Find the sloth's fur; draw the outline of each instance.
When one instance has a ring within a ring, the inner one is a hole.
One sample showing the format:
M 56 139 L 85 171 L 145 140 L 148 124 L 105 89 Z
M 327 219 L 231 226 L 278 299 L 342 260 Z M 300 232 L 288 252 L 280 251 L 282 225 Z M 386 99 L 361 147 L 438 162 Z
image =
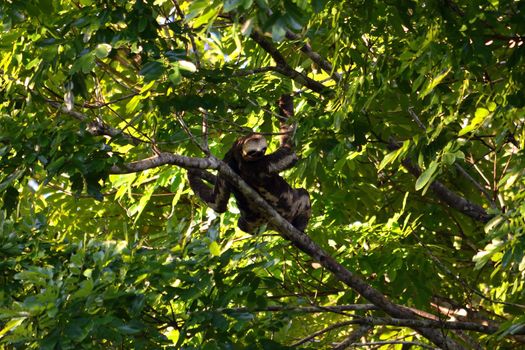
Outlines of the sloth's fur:
M 274 209 L 297 229 L 304 232 L 307 226 L 311 211 L 309 195 L 305 188 L 293 189 L 278 173 L 292 167 L 298 160 L 284 136 L 281 141 L 281 148 L 266 156 L 267 142 L 263 135 L 257 133 L 253 133 L 238 139 L 224 157 L 224 161 L 246 182 L 264 198 Z M 189 177 L 190 184 L 194 192 L 214 210 L 221 213 L 226 211 L 229 197 L 231 193 L 235 196 L 240 213 L 240 217 L 238 221 L 238 227 L 245 232 L 254 233 L 263 225 L 268 225 L 268 220 L 258 214 L 253 203 L 246 198 L 220 175 L 215 180 L 213 190 L 202 181 L 205 177 L 201 171 L 195 170 L 189 170 Z

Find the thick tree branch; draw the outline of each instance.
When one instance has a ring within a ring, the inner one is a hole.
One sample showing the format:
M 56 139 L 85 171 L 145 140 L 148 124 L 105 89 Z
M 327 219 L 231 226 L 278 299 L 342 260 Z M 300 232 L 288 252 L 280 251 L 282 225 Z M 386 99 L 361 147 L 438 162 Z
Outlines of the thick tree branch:
M 427 320 L 405 319 L 377 317 L 356 317 L 356 319 L 341 322 L 333 324 L 308 336 L 293 344 L 293 347 L 301 345 L 323 334 L 335 329 L 358 324 L 362 325 L 375 326 L 380 325 L 402 327 L 408 327 L 414 329 L 440 329 L 473 331 L 488 334 L 494 334 L 499 328 L 492 326 L 487 326 L 471 322 L 441 321 Z
M 168 164 L 175 165 L 185 168 L 210 169 L 217 169 L 219 165 L 219 161 L 215 157 L 201 158 L 188 157 L 166 152 L 161 152 L 153 156 L 146 159 L 124 164 L 112 166 L 110 169 L 110 173 L 115 174 L 125 174 L 138 172 Z
M 268 218 L 269 223 L 287 240 L 318 262 L 342 282 L 353 289 L 366 299 L 392 317 L 401 319 L 418 320 L 418 316 L 413 312 L 391 302 L 381 293 L 352 272 L 340 264 L 312 240 L 309 236 L 298 230 L 286 220 L 237 174 L 225 163 L 212 156 L 205 159 L 185 157 L 168 153 L 160 153 L 154 157 L 124 165 L 111 167 L 111 173 L 122 173 L 135 172 L 165 164 L 179 165 L 183 167 L 210 168 L 216 168 L 219 172 L 230 184 L 236 188 L 249 200 L 254 204 L 253 208 L 258 208 L 261 214 Z M 416 328 L 415 330 L 437 345 L 450 350 L 464 348 L 443 334 L 439 330 L 427 328 Z
M 274 46 L 259 30 L 252 30 L 251 38 L 273 58 L 277 65 L 274 70 L 288 77 L 318 93 L 323 94 L 330 92 L 331 90 L 322 84 L 295 70 L 288 64 L 283 56 Z
M 426 328 L 454 330 L 472 331 L 487 334 L 493 334 L 498 331 L 498 327 L 492 326 L 488 326 L 473 322 L 448 321 L 421 320 L 378 317 L 358 317 L 357 315 L 355 319 L 342 322 L 333 325 L 327 328 L 333 329 L 356 324 L 374 326 L 382 325 L 385 326 L 406 327 L 411 328 Z M 525 334 L 525 329 L 513 334 L 518 335 Z M 326 333 L 325 329 L 319 333 Z

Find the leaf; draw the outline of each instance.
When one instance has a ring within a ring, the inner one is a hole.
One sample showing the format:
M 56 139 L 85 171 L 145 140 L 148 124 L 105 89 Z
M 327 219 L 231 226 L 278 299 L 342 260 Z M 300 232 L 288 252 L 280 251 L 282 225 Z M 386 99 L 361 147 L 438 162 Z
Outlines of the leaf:
M 225 0 L 223 4 L 223 8 L 224 12 L 229 12 L 235 9 L 241 4 L 243 0 Z
M 462 136 L 472 131 L 477 129 L 485 120 L 490 113 L 488 109 L 482 108 L 477 108 L 475 114 L 475 116 L 471 122 L 458 133 L 458 136 Z
M 100 59 L 104 58 L 108 56 L 112 49 L 111 45 L 107 44 L 103 43 L 105 44 L 100 44 L 95 48 L 94 53 L 96 57 Z
M 179 60 L 178 63 L 179 69 L 185 71 L 194 72 L 198 69 L 197 68 L 192 62 L 184 60 Z
M 22 318 L 17 318 L 13 319 L 6 323 L 6 324 L 2 330 L 0 330 L 0 338 L 2 338 L 5 334 L 11 330 L 15 329 L 17 327 L 22 324 L 22 322 L 27 318 L 25 317 L 20 317 Z
M 140 95 L 135 95 L 126 105 L 126 112 L 127 114 L 131 114 L 135 112 L 138 108 L 141 101 L 143 97 Z
M 399 154 L 398 149 L 387 154 L 382 160 L 378 168 L 378 172 L 385 168 L 387 165 L 395 161 L 396 160 Z
M 161 62 L 156 61 L 152 61 L 146 63 L 139 72 L 140 75 L 144 76 L 145 81 L 150 82 L 148 81 L 155 80 L 156 80 L 161 77 L 164 72 L 164 67 Z
M 73 65 L 71 69 L 71 73 L 73 74 L 79 72 L 86 73 L 84 74 L 90 73 L 95 66 L 95 58 L 93 54 L 91 53 L 86 53 L 76 60 Z
M 209 249 L 212 256 L 220 256 L 220 248 L 219 244 L 215 241 L 212 241 L 209 246 Z
M 436 161 L 432 161 L 428 168 L 419 176 L 416 182 L 415 187 L 416 191 L 419 191 L 429 183 L 433 177 L 435 173 L 438 168 L 438 164 Z
M 393 162 L 400 156 L 404 155 L 408 149 L 409 145 L 410 146 L 411 142 L 410 140 L 406 140 L 400 148 L 391 152 L 384 157 L 380 164 L 378 168 L 378 172 L 385 168 L 387 165 Z
M 23 176 L 25 172 L 25 168 L 20 168 L 8 175 L 6 179 L 1 183 L 0 184 L 0 192 L 2 192 L 8 188 L 9 187 L 10 187 L 13 182 L 19 179 Z
M 441 82 L 448 74 L 451 71 L 452 67 L 449 67 L 447 70 L 437 76 L 433 78 L 423 91 L 420 93 L 419 98 L 423 98 L 431 92 L 437 85 L 441 83 Z

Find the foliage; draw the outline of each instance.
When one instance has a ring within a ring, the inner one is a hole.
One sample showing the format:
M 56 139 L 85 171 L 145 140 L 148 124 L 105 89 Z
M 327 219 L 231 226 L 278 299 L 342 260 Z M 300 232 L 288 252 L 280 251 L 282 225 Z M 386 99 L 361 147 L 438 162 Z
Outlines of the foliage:
M 150 157 L 161 151 L 201 158 L 205 118 L 211 153 L 221 158 L 237 136 L 249 130 L 276 134 L 275 103 L 281 94 L 294 92 L 297 129 L 294 137 L 301 160 L 285 177 L 295 186 L 309 189 L 314 213 L 306 233 L 335 258 L 397 304 L 456 319 L 499 326 L 497 333 L 447 334 L 468 348 L 472 342 L 491 348 L 512 348 L 521 341 L 512 334 L 522 332 L 525 291 L 524 192 L 525 23 L 523 1 L 413 1 L 243 0 L 209 1 L 143 0 L 7 1 L 0 3 L 0 203 L 0 343 L 2 347 L 57 349 L 84 348 L 285 349 L 315 332 L 357 316 L 385 316 L 381 310 L 330 312 L 325 307 L 363 304 L 367 301 L 273 231 L 249 237 L 236 228 L 237 210 L 232 199 L 229 212 L 218 217 L 194 197 L 186 181 L 186 169 L 168 165 L 122 176 L 113 170 L 126 163 Z M 363 337 L 368 341 L 401 340 L 428 344 L 428 340 L 407 327 L 376 326 Z M 322 334 L 302 348 L 328 348 L 348 337 L 359 326 L 347 325 Z M 473 205 L 481 216 L 468 215 L 437 192 L 436 183 Z M 282 61 L 258 40 L 257 32 L 281 55 Z M 311 305 L 323 307 L 317 314 L 300 311 Z

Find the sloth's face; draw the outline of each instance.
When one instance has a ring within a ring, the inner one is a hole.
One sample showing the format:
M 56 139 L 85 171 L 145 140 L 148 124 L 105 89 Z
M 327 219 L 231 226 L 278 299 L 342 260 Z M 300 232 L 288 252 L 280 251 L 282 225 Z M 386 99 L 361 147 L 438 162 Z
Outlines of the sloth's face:
M 267 144 L 266 140 L 263 135 L 258 134 L 249 135 L 243 142 L 242 147 L 242 158 L 247 161 L 255 161 L 263 158 L 267 149 Z

